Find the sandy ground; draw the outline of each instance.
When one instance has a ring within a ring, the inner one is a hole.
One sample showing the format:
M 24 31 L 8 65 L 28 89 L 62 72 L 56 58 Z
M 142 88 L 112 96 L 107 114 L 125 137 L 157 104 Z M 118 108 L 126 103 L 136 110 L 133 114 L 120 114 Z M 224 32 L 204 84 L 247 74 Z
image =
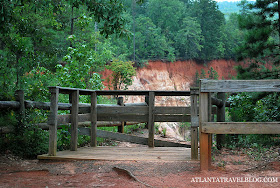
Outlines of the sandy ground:
M 272 161 L 258 161 L 254 160 L 240 150 L 228 150 L 224 149 L 220 152 L 216 152 L 213 156 L 212 169 L 208 171 L 199 171 L 199 161 L 173 162 L 127 161 L 52 161 L 24 160 L 11 155 L 0 155 L 0 187 L 42 187 L 46 188 L 57 187 L 280 187 L 280 166 L 279 157 Z M 269 182 L 259 182 L 261 181 L 271 181 Z

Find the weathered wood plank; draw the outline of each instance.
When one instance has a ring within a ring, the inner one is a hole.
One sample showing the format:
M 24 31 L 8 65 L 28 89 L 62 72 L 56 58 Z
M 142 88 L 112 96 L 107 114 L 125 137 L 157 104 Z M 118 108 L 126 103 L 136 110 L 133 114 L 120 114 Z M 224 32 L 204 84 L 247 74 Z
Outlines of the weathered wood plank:
M 71 151 L 75 151 L 77 150 L 78 140 L 78 124 L 79 120 L 78 115 L 79 107 L 78 109 L 79 99 L 79 90 L 74 90 L 70 95 L 72 105 L 71 112 L 71 127 L 70 131 L 71 135 L 70 148 Z
M 174 114 L 172 115 L 177 114 L 190 114 L 191 112 L 191 108 L 189 107 L 180 107 L 176 106 L 170 107 L 159 107 L 155 106 L 154 113 L 157 114 Z
M 217 107 L 217 122 L 225 122 L 225 113 L 226 101 L 226 97 L 225 93 L 223 93 L 219 92 L 217 95 L 218 99 L 222 100 L 221 101 L 221 105 Z M 217 149 L 219 150 L 221 149 L 225 139 L 225 135 L 221 134 L 217 134 L 216 137 Z
M 24 125 L 25 117 L 25 111 L 24 96 L 24 91 L 22 90 L 16 90 L 15 95 L 16 99 L 19 103 L 20 105 L 18 111 L 19 114 L 18 119 L 19 126 L 23 126 Z
M 148 106 L 146 102 L 141 102 L 143 103 L 124 103 L 124 106 Z
M 154 121 L 157 122 L 191 122 L 191 116 L 189 115 L 154 115 Z
M 201 131 L 202 127 L 202 122 L 208 122 L 209 120 L 209 107 L 208 107 L 210 100 L 209 102 L 210 94 L 208 93 L 200 93 L 199 98 L 200 99 L 199 104 L 199 115 L 200 133 L 200 166 L 201 170 L 207 170 L 210 168 L 211 164 L 211 141 L 209 137 L 211 137 L 211 134 L 205 133 Z
M 102 114 L 97 116 L 97 121 L 124 121 L 137 122 L 141 123 L 148 122 L 148 115 L 126 114 L 122 115 L 124 114 L 117 115 L 119 114 Z M 154 115 L 154 121 L 157 122 L 191 122 L 191 116 L 189 115 Z M 71 123 L 71 115 L 69 114 L 65 115 L 59 115 L 58 118 L 58 125 L 65 125 Z M 90 114 L 79 114 L 78 116 L 78 120 L 79 122 L 83 122 L 90 121 Z
M 97 130 L 97 137 L 108 138 L 115 140 L 121 141 L 134 143 L 138 144 L 147 145 L 148 143 L 148 138 L 147 138 L 136 136 L 121 133 L 105 131 L 101 130 Z M 190 148 L 190 145 L 179 143 L 169 142 L 155 139 L 154 142 L 155 147 L 185 147 Z M 89 135 L 90 133 L 90 129 L 88 128 L 79 128 L 79 134 L 84 135 Z
M 121 122 L 110 122 L 100 121 L 98 122 L 97 123 L 97 127 L 106 127 L 121 126 Z M 0 127 L 0 134 L 14 133 L 14 128 L 12 127 L 8 127 L 8 126 L 6 127 Z M 34 124 L 43 130 L 49 130 L 49 125 L 46 123 L 41 123 L 37 124 Z M 87 121 L 88 122 L 80 122 L 78 123 L 78 127 L 89 127 L 91 126 L 91 122 Z M 126 122 L 126 125 L 134 125 L 140 123 L 138 122 Z M 62 125 L 58 125 L 57 128 L 58 129 L 62 127 Z
M 280 92 L 280 80 L 201 80 L 201 86 L 200 91 L 203 92 Z
M 134 160 L 141 161 L 186 161 L 190 160 L 190 149 L 182 147 L 157 147 L 153 148 L 143 147 L 131 148 L 117 147 L 113 147 L 104 146 L 100 147 L 91 148 L 91 147 L 78 148 L 78 151 L 73 152 L 68 150 L 58 152 L 57 156 L 39 155 L 37 158 L 41 160 L 94 160 L 98 160 L 123 161 Z
M 148 114 L 148 106 L 116 106 L 112 107 L 108 106 L 98 106 L 97 108 L 98 114 Z M 155 107 L 154 110 L 154 114 L 190 114 L 190 107 Z
M 202 123 L 202 130 L 200 130 L 204 133 L 228 134 L 280 134 L 280 122 L 210 122 L 209 122 Z
M 0 109 L 9 109 L 7 108 L 15 109 L 19 109 L 20 107 L 20 103 L 17 101 L 0 101 Z
M 148 106 L 119 106 L 111 107 L 99 106 L 98 105 L 97 110 L 98 115 L 105 114 L 116 114 L 114 115 L 121 114 L 148 114 Z
M 148 95 L 149 92 L 154 92 L 155 94 L 155 96 L 190 96 L 190 92 L 188 91 L 139 91 L 121 90 L 104 90 L 100 91 L 95 91 L 97 93 L 97 95 Z M 60 93 L 65 94 L 69 94 L 73 91 L 77 89 L 75 88 L 59 87 L 55 87 L 58 88 Z M 79 89 L 80 95 L 91 95 L 91 94 L 94 90 L 83 89 Z
M 57 151 L 57 125 L 58 116 L 57 118 L 58 106 L 58 100 L 59 90 L 55 87 L 51 88 L 49 88 L 51 95 L 50 112 L 48 120 L 49 128 L 49 153 L 47 153 L 51 156 L 55 156 Z
M 125 123 L 123 120 L 121 123 L 121 126 L 118 126 L 118 132 L 120 133 L 124 133 L 124 129 Z M 124 106 L 123 97 L 118 97 L 118 99 L 117 104 L 121 106 Z
M 196 160 L 198 159 L 198 127 L 191 127 L 191 159 Z
M 155 119 L 154 114 L 155 95 L 155 93 L 153 92 L 149 92 L 149 106 L 148 123 L 148 131 L 149 129 L 148 138 L 148 145 L 149 147 L 153 147 L 155 146 L 154 143 L 154 133 L 155 135 L 154 123 Z
M 91 139 L 91 144 L 90 142 L 91 147 L 96 147 L 97 145 L 97 97 L 96 92 L 92 92 L 94 93 L 91 93 L 91 112 L 90 116 L 91 122 L 91 135 L 90 133 Z
M 199 122 L 197 100 L 198 102 L 198 89 L 192 89 L 191 87 L 191 159 L 196 160 L 198 159 L 198 132 Z

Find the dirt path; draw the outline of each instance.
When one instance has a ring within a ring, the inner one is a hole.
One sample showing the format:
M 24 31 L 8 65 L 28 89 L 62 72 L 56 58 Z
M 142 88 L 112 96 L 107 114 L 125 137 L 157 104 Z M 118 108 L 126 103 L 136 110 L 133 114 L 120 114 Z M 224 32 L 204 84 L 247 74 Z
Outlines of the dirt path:
M 123 162 L 119 161 L 50 161 L 25 160 L 9 155 L 4 155 L 0 156 L 0 187 L 42 187 L 46 188 L 57 187 L 147 187 L 145 184 L 155 187 L 280 187 L 280 160 L 271 162 L 255 161 L 238 151 L 224 150 L 219 154 L 214 155 L 213 169 L 207 172 L 203 172 L 199 171 L 199 161 L 177 162 L 153 162 L 131 161 Z M 133 174 L 140 182 L 137 181 L 127 173 L 114 170 L 114 167 L 125 169 Z M 243 182 L 246 181 L 264 181 L 262 180 L 270 180 L 279 182 Z M 219 181 L 228 181 L 226 182 L 217 182 Z M 269 179 L 264 178 L 271 177 Z

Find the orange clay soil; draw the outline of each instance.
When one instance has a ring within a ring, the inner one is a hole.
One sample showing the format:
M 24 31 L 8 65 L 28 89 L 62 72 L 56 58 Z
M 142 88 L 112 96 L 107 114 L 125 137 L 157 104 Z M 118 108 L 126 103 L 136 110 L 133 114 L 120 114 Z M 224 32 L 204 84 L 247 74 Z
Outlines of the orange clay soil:
M 199 161 L 173 162 L 166 162 L 118 161 L 49 161 L 25 160 L 9 155 L 0 155 L 0 187 L 42 187 L 46 188 L 57 187 L 150 187 L 241 187 L 280 187 L 280 164 L 278 156 L 271 162 L 253 160 L 241 151 L 235 150 L 229 150 L 223 149 L 222 151 L 213 155 L 213 168 L 209 171 L 200 172 L 199 167 Z M 242 181 L 249 181 L 265 180 L 264 177 L 271 177 L 273 181 L 276 179 L 279 182 L 271 182 L 267 183 L 261 182 L 239 182 Z M 127 171 L 115 170 L 119 168 L 128 170 Z M 225 181 L 226 177 L 228 182 L 218 182 L 218 180 Z M 273 154 L 277 155 L 278 152 Z

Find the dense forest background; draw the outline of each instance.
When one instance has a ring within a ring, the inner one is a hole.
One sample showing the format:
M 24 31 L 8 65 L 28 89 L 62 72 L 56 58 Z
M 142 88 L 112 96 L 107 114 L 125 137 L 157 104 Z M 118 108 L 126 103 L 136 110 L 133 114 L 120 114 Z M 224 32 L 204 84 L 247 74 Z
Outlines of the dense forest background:
M 220 3 L 210 0 L 193 1 L 185 0 L 147 0 L 143 1 L 135 0 L 108 0 L 104 1 L 94 0 L 78 0 L 66 1 L 62 0 L 52 1 L 15 1 L 1 0 L 0 43 L 0 58 L 1 70 L 0 74 L 1 90 L 1 100 L 11 98 L 14 89 L 24 89 L 28 92 L 33 91 L 30 97 L 34 99 L 39 96 L 33 96 L 48 85 L 57 85 L 82 88 L 101 89 L 102 85 L 100 77 L 97 73 L 104 69 L 107 63 L 115 60 L 124 62 L 133 61 L 138 66 L 143 66 L 147 60 L 162 60 L 169 61 L 193 59 L 204 62 L 215 59 L 233 59 L 237 57 L 235 50 L 242 43 L 244 35 L 243 31 L 239 29 L 236 3 Z M 228 14 L 226 18 L 221 10 Z M 228 9 L 234 4 L 235 9 Z M 36 80 L 35 76 L 44 78 Z M 48 79 L 49 75 L 53 79 Z

